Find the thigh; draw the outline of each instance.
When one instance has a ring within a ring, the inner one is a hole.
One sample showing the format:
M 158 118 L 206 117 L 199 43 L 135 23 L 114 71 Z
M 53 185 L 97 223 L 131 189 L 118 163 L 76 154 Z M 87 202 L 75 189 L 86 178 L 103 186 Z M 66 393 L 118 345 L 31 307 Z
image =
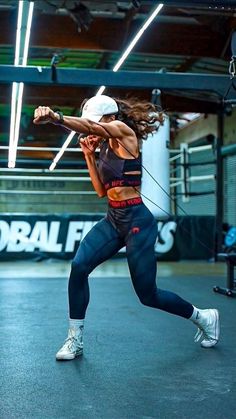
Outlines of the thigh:
M 105 218 L 100 221 L 94 225 L 94 226 L 87 234 L 81 242 L 74 258 L 73 262 L 77 264 L 83 264 L 84 267 L 85 265 L 89 274 L 96 266 L 108 259 L 118 252 L 124 245 L 123 240 L 119 237 L 118 233 L 108 220 Z
M 157 225 L 156 221 L 152 215 L 148 214 L 145 217 L 139 220 L 133 220 L 132 224 L 133 226 L 130 231 L 126 243 L 126 247 L 128 263 L 132 281 L 136 292 L 142 292 L 149 291 L 156 286 L 156 265 L 157 265 L 154 247 L 157 235 Z

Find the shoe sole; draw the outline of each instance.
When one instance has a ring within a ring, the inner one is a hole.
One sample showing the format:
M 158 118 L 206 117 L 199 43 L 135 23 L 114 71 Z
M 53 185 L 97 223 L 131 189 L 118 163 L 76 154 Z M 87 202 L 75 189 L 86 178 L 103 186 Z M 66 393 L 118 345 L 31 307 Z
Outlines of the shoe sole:
M 75 358 L 83 355 L 83 351 L 79 351 L 81 352 L 78 352 L 75 354 L 68 355 L 64 356 L 56 355 L 56 360 L 59 361 L 69 361 L 75 359 Z
M 204 348 L 210 348 L 216 346 L 217 342 L 218 344 L 220 333 L 220 318 L 219 311 L 216 309 L 212 310 L 214 311 L 215 321 L 215 336 L 217 336 L 217 338 L 216 338 L 214 343 L 209 346 L 202 345 L 203 342 L 201 342 L 201 346 Z

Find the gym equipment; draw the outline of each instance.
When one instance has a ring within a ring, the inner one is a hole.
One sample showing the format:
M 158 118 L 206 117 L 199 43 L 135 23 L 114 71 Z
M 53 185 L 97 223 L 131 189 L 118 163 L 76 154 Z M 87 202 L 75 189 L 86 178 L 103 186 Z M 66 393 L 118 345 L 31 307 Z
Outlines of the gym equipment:
M 227 271 L 226 288 L 222 287 L 216 286 L 213 287 L 213 291 L 219 293 L 223 294 L 227 296 L 232 297 L 236 295 L 236 279 L 234 276 L 234 271 L 236 264 L 236 227 L 231 227 L 226 234 L 224 244 L 225 242 L 225 253 L 219 253 L 218 255 L 219 259 L 223 259 L 226 263 L 227 267 Z
M 227 233 L 225 239 L 225 246 L 230 249 L 230 248 L 234 248 L 236 245 L 236 227 L 231 227 Z

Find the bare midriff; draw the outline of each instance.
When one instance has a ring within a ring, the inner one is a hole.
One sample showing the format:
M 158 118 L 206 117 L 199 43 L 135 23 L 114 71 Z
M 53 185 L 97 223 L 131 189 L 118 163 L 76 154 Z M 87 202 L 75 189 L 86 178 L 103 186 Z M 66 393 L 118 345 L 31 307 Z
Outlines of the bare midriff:
M 129 199 L 137 197 L 141 196 L 140 195 L 139 190 L 140 192 L 140 187 L 129 187 L 124 186 L 126 187 L 118 187 L 112 188 L 107 191 L 107 195 L 108 199 L 115 201 L 120 201 Z

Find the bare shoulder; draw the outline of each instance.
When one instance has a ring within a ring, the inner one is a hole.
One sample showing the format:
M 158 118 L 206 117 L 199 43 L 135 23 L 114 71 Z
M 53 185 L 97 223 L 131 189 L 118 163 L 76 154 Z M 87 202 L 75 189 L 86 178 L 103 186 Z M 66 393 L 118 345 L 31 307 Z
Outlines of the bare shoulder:
M 93 124 L 98 127 L 102 127 L 104 131 L 104 134 L 98 134 L 105 137 L 103 138 L 111 138 L 123 140 L 124 138 L 135 139 L 136 139 L 136 136 L 134 131 L 124 123 L 118 120 L 114 120 L 107 123 L 104 122 L 94 123 Z
M 124 123 L 120 121 L 113 121 L 109 124 L 116 127 L 120 134 L 121 135 L 118 135 L 114 138 L 110 138 L 110 145 L 113 150 L 122 158 L 130 158 L 130 154 L 135 155 L 136 158 L 139 154 L 139 150 L 137 138 L 135 132 L 129 127 Z
M 135 135 L 134 131 L 124 123 L 123 122 L 118 120 L 115 120 L 109 123 L 109 125 L 111 125 L 115 127 L 120 130 L 120 131 L 123 135 L 127 135 L 130 136 Z

